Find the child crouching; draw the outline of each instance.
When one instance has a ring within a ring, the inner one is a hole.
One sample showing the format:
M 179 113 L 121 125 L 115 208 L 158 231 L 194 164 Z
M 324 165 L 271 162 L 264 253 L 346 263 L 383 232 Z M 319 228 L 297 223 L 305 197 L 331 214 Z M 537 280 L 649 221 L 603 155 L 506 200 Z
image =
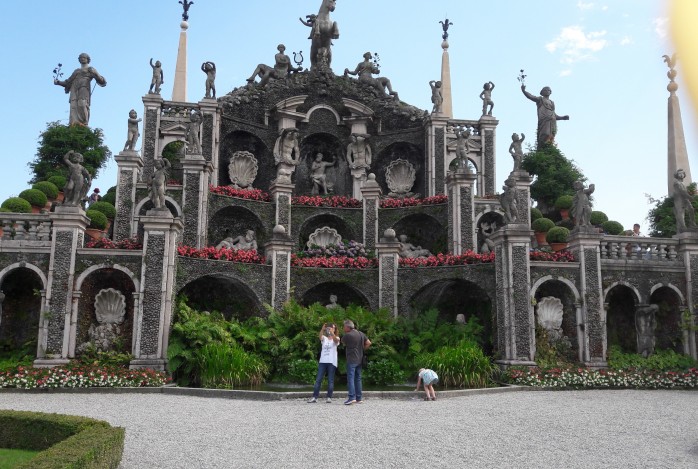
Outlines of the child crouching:
M 418 375 L 417 387 L 415 391 L 419 391 L 420 383 L 424 382 L 423 383 L 424 389 L 426 395 L 424 400 L 427 401 L 431 400 L 435 401 L 436 397 L 433 385 L 438 384 L 438 375 L 434 371 L 430 369 L 420 368 Z

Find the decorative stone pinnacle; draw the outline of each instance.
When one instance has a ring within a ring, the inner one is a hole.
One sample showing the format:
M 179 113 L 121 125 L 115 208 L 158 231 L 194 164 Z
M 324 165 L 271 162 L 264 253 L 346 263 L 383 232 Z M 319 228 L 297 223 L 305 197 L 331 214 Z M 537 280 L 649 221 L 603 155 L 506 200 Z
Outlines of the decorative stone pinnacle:
M 188 21 L 189 17 L 188 13 L 189 9 L 194 2 L 189 0 L 181 0 L 177 3 L 180 3 L 183 7 L 183 11 L 182 18 L 184 22 Z
M 449 26 L 453 25 L 453 23 L 449 21 L 449 20 L 446 16 L 445 21 L 439 21 L 439 22 L 442 26 L 443 31 L 442 38 L 446 42 L 448 38 L 448 32 Z
M 670 58 L 668 54 L 663 56 L 664 61 L 670 69 L 667 73 L 667 77 L 671 80 L 667 88 L 668 91 L 673 94 L 678 90 L 678 85 L 675 81 L 677 74 L 675 68 L 677 57 L 675 52 Z

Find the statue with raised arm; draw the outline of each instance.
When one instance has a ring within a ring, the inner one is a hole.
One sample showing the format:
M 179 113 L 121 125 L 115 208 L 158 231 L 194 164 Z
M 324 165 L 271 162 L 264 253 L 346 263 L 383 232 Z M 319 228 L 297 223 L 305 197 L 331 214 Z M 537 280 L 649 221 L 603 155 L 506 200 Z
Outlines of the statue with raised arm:
M 59 80 L 54 77 L 54 84 L 60 86 L 64 87 L 66 93 L 70 94 L 69 100 L 70 106 L 69 125 L 89 125 L 91 98 L 91 83 L 93 78 L 97 84 L 102 87 L 106 86 L 107 82 L 93 67 L 89 66 L 91 59 L 87 53 L 81 53 L 78 58 L 81 67 L 75 70 L 67 80 Z
M 129 113 L 128 126 L 127 139 L 126 143 L 124 147 L 124 151 L 135 151 L 136 144 L 139 136 L 139 130 L 138 125 L 142 120 L 141 118 L 137 118 L 137 114 L 135 110 L 132 109 Z
M 87 195 L 92 179 L 90 174 L 82 165 L 83 160 L 83 155 L 71 150 L 64 155 L 63 160 L 68 167 L 68 179 L 64 189 L 64 198 L 63 205 L 68 206 L 82 206 L 82 201 L 86 199 Z
M 339 31 L 337 23 L 332 21 L 329 14 L 334 11 L 336 7 L 336 0 L 323 0 L 317 15 L 307 15 L 305 20 L 298 18 L 304 25 L 311 28 L 311 32 L 309 36 L 311 40 L 311 50 L 310 54 L 311 66 L 311 71 L 321 71 L 320 51 L 324 48 L 326 67 L 329 68 L 332 56 L 331 51 L 332 39 L 339 39 Z
M 152 69 L 152 77 L 149 92 L 150 93 L 160 94 L 161 85 L 164 83 L 164 75 L 161 63 L 158 59 L 153 65 L 153 60 L 151 57 L 150 61 L 150 65 Z
M 264 87 L 270 80 L 283 79 L 287 77 L 292 72 L 297 72 L 302 71 L 302 66 L 294 67 L 291 64 L 291 60 L 289 56 L 284 53 L 286 48 L 284 44 L 279 44 L 277 47 L 278 52 L 275 56 L 275 63 L 274 68 L 264 64 L 259 64 L 255 69 L 253 73 L 247 80 L 248 83 L 254 83 L 255 77 L 260 77 L 260 86 Z
M 198 112 L 192 112 L 190 116 L 190 121 L 187 125 L 186 140 L 187 138 L 187 153 L 194 154 L 201 154 L 202 150 L 199 137 L 200 126 L 201 118 Z
M 165 195 L 167 176 L 168 171 L 171 166 L 170 161 L 162 157 L 154 160 L 154 172 L 151 178 L 151 181 L 149 195 L 155 209 L 158 210 L 166 210 Z
M 180 0 L 179 2 L 183 7 L 183 12 L 182 17 L 183 21 L 188 21 L 189 17 L 188 12 L 191 6 L 195 2 L 191 1 L 185 0 Z
M 358 64 L 354 71 L 350 71 L 347 67 L 344 72 L 344 76 L 352 75 L 357 76 L 358 74 L 358 81 L 373 88 L 378 91 L 380 95 L 384 96 L 387 90 L 388 94 L 397 100 L 398 98 L 398 93 L 393 91 L 391 83 L 389 79 L 385 77 L 373 77 L 373 74 L 378 74 L 380 71 L 377 65 L 372 61 L 373 55 L 369 52 L 367 52 L 363 55 L 364 61 Z
M 578 180 L 574 182 L 573 187 L 575 192 L 571 209 L 571 213 L 575 220 L 575 227 L 586 226 L 590 226 L 591 208 L 590 196 L 595 190 L 595 185 L 591 184 L 585 190 L 583 182 Z
M 526 91 L 526 86 L 522 83 L 521 88 L 524 95 L 530 100 L 536 103 L 538 112 L 537 148 L 541 148 L 544 144 L 554 142 L 554 138 L 557 132 L 557 120 L 569 120 L 569 116 L 560 116 L 556 114 L 554 102 L 549 97 L 551 94 L 551 88 L 547 86 L 540 91 L 541 96 L 535 96 Z
M 456 136 L 456 171 L 470 173 L 471 171 L 468 162 L 468 155 L 470 152 L 470 142 L 472 135 L 470 128 L 464 127 L 457 127 L 453 130 Z
M 491 97 L 492 92 L 495 86 L 493 82 L 489 81 L 483 85 L 483 90 L 480 95 L 480 98 L 483 102 L 483 108 L 482 115 L 485 116 L 485 115 L 492 116 L 492 112 L 494 105 L 494 103 Z
M 519 171 L 521 168 L 521 164 L 524 157 L 522 146 L 525 139 L 525 134 L 521 133 L 521 137 L 515 132 L 512 136 L 512 142 L 509 148 L 509 152 L 514 160 L 514 166 L 513 171 Z
M 351 142 L 347 148 L 346 159 L 351 169 L 371 168 L 370 167 L 372 160 L 372 151 L 370 146 L 367 141 L 370 136 L 366 134 L 361 134 L 351 133 Z
M 329 162 L 323 161 L 323 153 L 318 153 L 311 166 L 311 179 L 313 186 L 310 194 L 316 195 L 321 193 L 327 195 L 328 193 L 328 187 L 326 169 L 333 166 L 336 160 L 334 158 Z
M 676 220 L 677 232 L 691 231 L 696 230 L 695 211 L 692 203 L 694 198 L 689 192 L 683 181 L 686 175 L 683 169 L 679 169 L 675 172 L 673 185 L 674 191 L 673 199 L 674 201 L 674 212 Z
M 505 223 L 510 224 L 517 223 L 518 219 L 518 207 L 517 192 L 515 186 L 515 182 L 510 176 L 505 182 L 503 188 L 503 192 L 500 196 L 500 202 L 504 213 Z
M 277 167 L 277 175 L 276 182 L 290 184 L 292 175 L 299 163 L 300 153 L 300 149 L 298 141 L 298 130 L 295 128 L 289 128 L 287 129 L 282 129 L 279 136 L 276 141 L 273 152 L 274 157 Z
M 431 80 L 429 83 L 432 93 L 431 101 L 433 105 L 432 113 L 441 113 L 443 106 L 442 81 Z
M 215 99 L 216 97 L 215 78 L 216 80 L 216 64 L 210 61 L 206 61 L 201 65 L 201 69 L 207 76 L 205 85 L 206 87 L 205 98 L 210 98 Z

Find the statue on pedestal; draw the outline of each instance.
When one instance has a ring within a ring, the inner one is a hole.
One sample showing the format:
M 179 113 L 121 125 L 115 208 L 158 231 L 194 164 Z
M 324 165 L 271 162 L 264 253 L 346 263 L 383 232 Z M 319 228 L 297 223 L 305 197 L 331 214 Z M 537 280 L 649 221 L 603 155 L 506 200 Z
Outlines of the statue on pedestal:
M 459 172 L 471 173 L 471 171 L 468 162 L 468 155 L 471 149 L 470 142 L 472 136 L 471 129 L 464 127 L 456 127 L 454 131 L 457 140 L 456 147 L 456 171 Z
M 152 69 L 152 75 L 151 84 L 149 89 L 149 93 L 160 94 L 161 86 L 164 82 L 164 75 L 161 64 L 159 60 L 153 64 L 153 60 L 151 57 L 150 61 L 150 65 Z
M 298 19 L 305 25 L 311 28 L 309 39 L 311 39 L 311 50 L 310 54 L 311 66 L 310 70 L 314 72 L 322 70 L 321 62 L 324 62 L 324 66 L 329 68 L 331 61 L 331 51 L 332 39 L 339 39 L 339 32 L 337 23 L 332 21 L 329 14 L 334 11 L 336 7 L 336 0 L 323 0 L 317 15 L 306 15 L 307 20 Z
M 73 72 L 69 78 L 64 81 L 54 78 L 54 84 L 60 86 L 64 87 L 66 93 L 70 93 L 70 106 L 69 125 L 89 125 L 91 98 L 91 81 L 94 79 L 97 84 L 102 87 L 106 86 L 107 82 L 93 67 L 89 66 L 91 59 L 87 53 L 81 53 L 78 58 L 81 66 Z
M 69 169 L 68 179 L 66 184 L 63 189 L 64 193 L 64 197 L 63 206 L 82 206 L 82 202 L 86 199 L 87 195 L 92 179 L 90 174 L 82 165 L 83 159 L 83 155 L 71 150 L 64 155 L 63 160 Z
M 505 223 L 510 224 L 517 223 L 518 219 L 518 207 L 517 192 L 515 186 L 515 182 L 511 176 L 505 182 L 503 188 L 503 192 L 500 196 L 500 202 L 504 213 Z
M 673 184 L 674 192 L 673 198 L 674 200 L 674 211 L 678 233 L 686 231 L 693 231 L 697 229 L 696 225 L 694 209 L 692 203 L 694 197 L 688 191 L 683 181 L 686 175 L 683 169 L 678 169 L 674 175 L 675 180 Z
M 264 64 L 259 64 L 255 69 L 253 73 L 247 80 L 248 83 L 253 83 L 256 77 L 260 76 L 260 86 L 264 87 L 270 80 L 279 79 L 284 79 L 292 72 L 302 71 L 302 67 L 293 67 L 289 56 L 284 53 L 286 48 L 284 44 L 279 44 L 277 47 L 278 52 L 275 56 L 275 63 L 274 68 Z
M 216 77 L 216 65 L 212 62 L 208 61 L 201 64 L 201 69 L 207 76 L 205 85 L 206 87 L 205 98 L 210 98 L 215 99 L 216 97 L 215 81 Z
M 483 102 L 483 108 L 482 115 L 485 116 L 485 115 L 492 116 L 492 112 L 494 105 L 494 103 L 491 98 L 491 94 L 495 86 L 493 82 L 489 81 L 483 85 L 483 90 L 480 95 L 480 98 Z M 489 110 L 487 109 L 489 105 Z
M 429 83 L 432 93 L 431 101 L 433 105 L 432 113 L 442 113 L 443 102 L 442 85 L 442 81 L 437 81 L 431 80 Z
M 316 195 L 321 193 L 327 196 L 329 183 L 327 181 L 326 168 L 331 167 L 335 164 L 336 160 L 334 158 L 329 162 L 323 161 L 323 153 L 318 153 L 311 166 L 311 178 L 313 185 L 311 192 L 311 194 Z
M 198 112 L 192 112 L 190 116 L 190 121 L 187 125 L 187 134 L 186 132 L 187 145 L 186 152 L 190 154 L 201 154 L 202 152 L 199 136 L 201 118 Z
M 518 171 L 521 169 L 521 165 L 524 155 L 522 148 L 522 144 L 525 139 L 525 134 L 521 133 L 521 138 L 518 134 L 514 133 L 512 136 L 512 143 L 510 144 L 509 151 L 514 160 L 514 166 L 513 171 Z
M 557 132 L 557 120 L 569 120 L 569 116 L 560 116 L 555 113 L 555 104 L 549 97 L 551 93 L 551 88 L 546 86 L 540 92 L 541 96 L 535 96 L 526 91 L 526 86 L 522 83 L 521 88 L 524 95 L 530 100 L 537 104 L 538 114 L 537 147 L 540 148 L 545 144 L 554 142 L 554 138 Z
M 276 182 L 281 183 L 291 184 L 291 176 L 299 163 L 300 151 L 298 140 L 298 130 L 295 128 L 282 129 L 279 136 L 276 141 L 273 152 L 274 158 L 277 165 L 277 175 Z
M 138 123 L 142 121 L 142 119 L 137 117 L 136 111 L 132 109 L 129 113 L 128 125 L 127 140 L 123 151 L 135 151 L 136 144 L 138 139 L 139 135 Z
M 167 177 L 167 173 L 171 166 L 170 162 L 166 159 L 160 158 L 154 160 L 154 172 L 151 178 L 149 196 L 156 210 L 167 210 L 165 202 L 165 193 Z
M 372 160 L 372 151 L 370 146 L 366 140 L 371 136 L 367 134 L 361 134 L 351 133 L 351 142 L 347 148 L 346 159 L 351 169 L 371 168 L 370 167 Z
M 575 181 L 573 185 L 575 192 L 573 199 L 571 214 L 572 214 L 575 220 L 575 227 L 586 226 L 590 226 L 591 208 L 591 204 L 589 196 L 595 191 L 595 185 L 591 183 L 586 190 L 582 181 Z
M 397 100 L 398 98 L 398 93 L 393 91 L 391 83 L 389 79 L 385 77 L 373 77 L 372 74 L 378 74 L 380 71 L 377 65 L 373 61 L 372 63 L 373 55 L 369 52 L 367 52 L 363 55 L 364 61 L 358 64 L 354 71 L 350 71 L 347 67 L 344 72 L 344 76 L 352 75 L 357 76 L 360 83 L 365 84 L 372 87 L 378 91 L 380 95 L 384 96 L 387 88 L 388 94 Z

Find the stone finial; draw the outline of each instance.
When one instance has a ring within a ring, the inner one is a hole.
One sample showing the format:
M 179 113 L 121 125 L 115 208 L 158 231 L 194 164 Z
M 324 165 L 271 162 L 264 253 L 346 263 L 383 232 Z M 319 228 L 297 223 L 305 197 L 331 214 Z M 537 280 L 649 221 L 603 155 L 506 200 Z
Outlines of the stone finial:
M 284 226 L 282 225 L 275 225 L 273 229 L 273 235 L 286 235 L 286 230 Z
M 668 55 L 663 55 L 664 62 L 666 63 L 670 70 L 667 72 L 667 76 L 671 82 L 667 86 L 667 90 L 673 95 L 678 89 L 678 85 L 675 81 L 677 74 L 675 68 L 677 57 L 675 53 L 671 57 Z
M 389 228 L 385 230 L 384 234 L 384 238 L 389 241 L 394 241 L 396 237 L 396 233 L 394 229 L 390 228 Z
M 181 0 L 177 3 L 182 4 L 183 10 L 182 16 L 183 22 L 187 22 L 189 18 L 188 12 L 191 6 L 195 2 L 191 1 L 185 0 Z

